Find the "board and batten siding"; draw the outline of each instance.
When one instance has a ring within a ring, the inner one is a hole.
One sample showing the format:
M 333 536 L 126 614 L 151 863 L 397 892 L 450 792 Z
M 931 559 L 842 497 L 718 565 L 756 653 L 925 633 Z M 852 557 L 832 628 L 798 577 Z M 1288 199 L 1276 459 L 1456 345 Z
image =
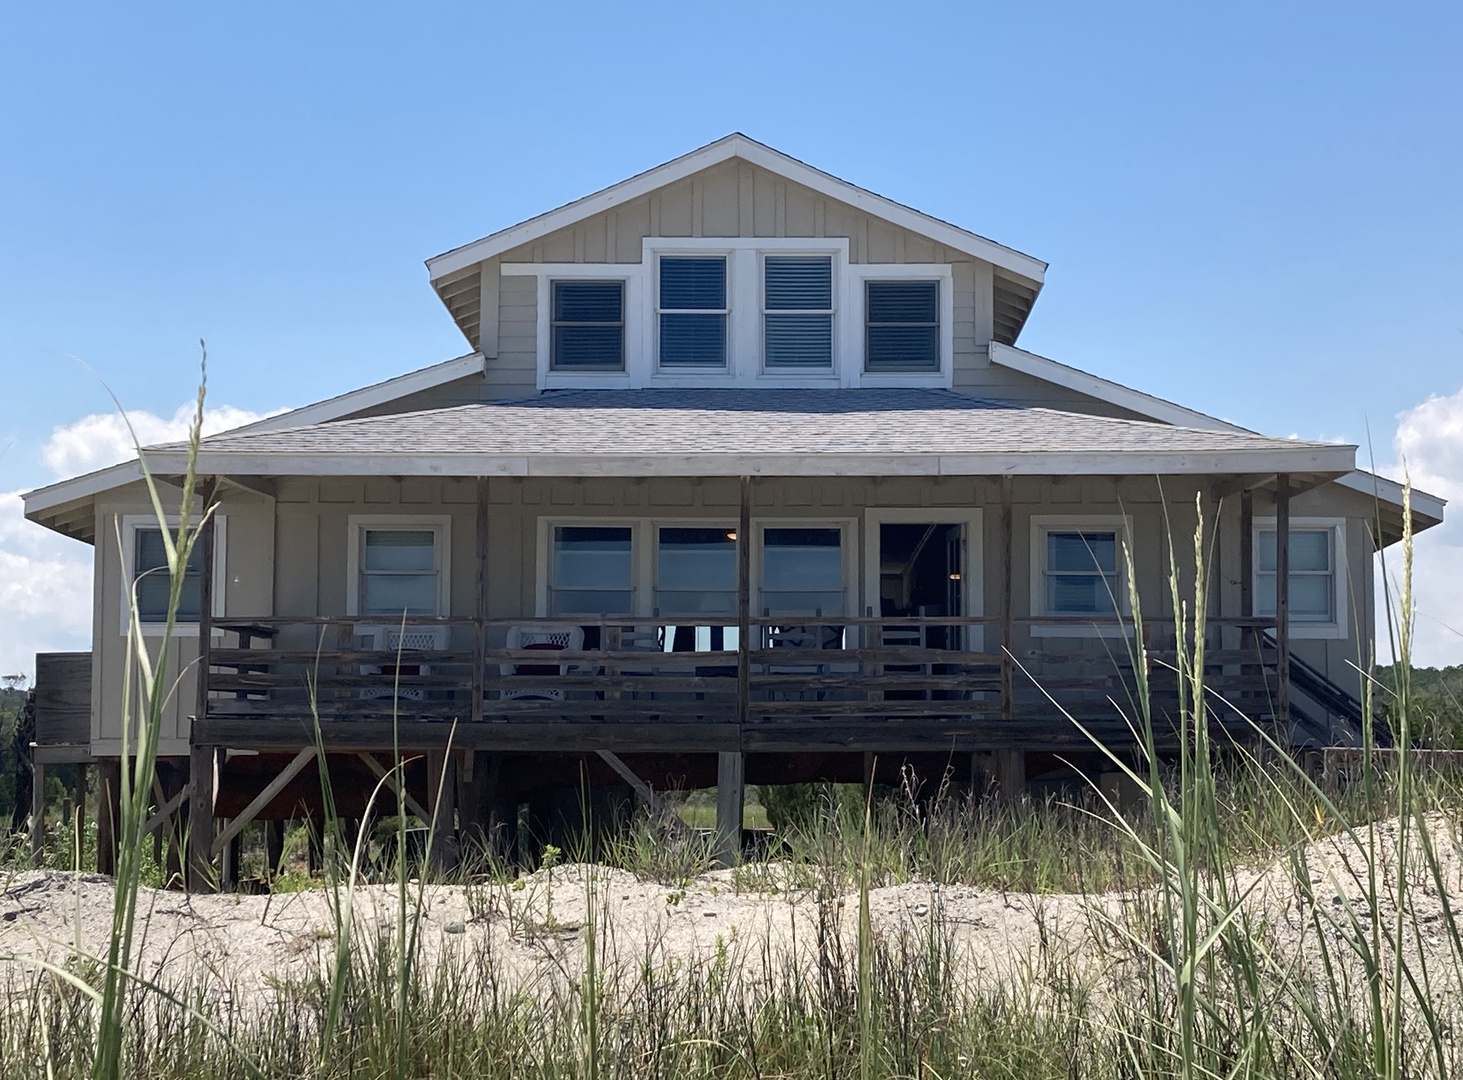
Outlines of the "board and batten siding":
M 340 615 L 346 610 L 348 519 L 355 514 L 443 515 L 451 518 L 451 614 L 465 616 L 475 613 L 475 482 L 455 479 L 325 478 L 282 480 L 279 491 L 275 590 L 279 615 Z M 532 620 L 538 613 L 539 519 L 584 518 L 736 522 L 739 495 L 735 478 L 494 478 L 489 481 L 489 613 L 492 618 Z M 1172 634 L 1173 618 L 1169 586 L 1170 550 L 1175 551 L 1185 594 L 1191 591 L 1195 494 L 1208 490 L 1208 479 L 1133 477 L 1020 477 L 1013 486 L 1013 613 L 1019 620 L 1031 615 L 1032 516 L 1126 516 L 1131 520 L 1138 594 L 1146 620 L 1161 634 Z M 862 558 L 869 542 L 863 512 L 872 507 L 927 508 L 934 522 L 943 508 L 977 507 L 983 510 L 983 593 L 986 614 L 999 612 L 1000 486 L 997 478 L 849 478 L 762 478 L 755 482 L 753 515 L 758 520 L 852 520 L 855 524 L 850 560 L 854 610 L 865 611 L 877 601 L 863 594 Z M 1364 515 L 1335 487 L 1314 490 L 1294 500 L 1294 515 L 1346 517 L 1348 622 L 1343 638 L 1294 640 L 1293 651 L 1343 686 L 1353 686 L 1371 622 L 1371 544 Z M 1206 500 L 1214 559 L 1209 580 L 1210 615 L 1240 614 L 1239 498 L 1229 497 L 1219 506 Z M 1048 650 L 1106 656 L 1119 642 L 1037 634 L 1023 624 L 1017 627 L 1016 650 L 1025 657 Z M 1257 518 L 1273 512 L 1262 493 L 1254 500 Z
M 138 483 L 115 489 L 97 500 L 97 539 L 94 554 L 93 665 L 91 735 L 93 755 L 114 756 L 120 754 L 127 643 L 123 630 L 123 606 L 128 586 L 118 539 L 122 518 L 135 515 L 152 519 L 153 511 L 144 486 Z M 222 580 L 224 617 L 256 617 L 272 615 L 275 554 L 275 513 L 272 499 L 235 488 L 224 488 L 218 514 L 226 521 Z M 175 636 L 166 659 L 156 655 L 161 636 L 144 635 L 155 662 L 162 658 L 177 682 L 164 704 L 159 752 L 163 757 L 188 754 L 189 720 L 195 709 L 197 636 Z M 176 499 L 175 489 L 162 489 L 163 506 Z M 140 713 L 134 705 L 134 721 Z

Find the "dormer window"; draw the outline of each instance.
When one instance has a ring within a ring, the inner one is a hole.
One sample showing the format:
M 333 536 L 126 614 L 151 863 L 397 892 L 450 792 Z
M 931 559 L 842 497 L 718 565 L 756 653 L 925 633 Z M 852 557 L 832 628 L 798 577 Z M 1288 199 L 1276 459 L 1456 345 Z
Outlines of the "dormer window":
M 764 261 L 764 366 L 768 369 L 831 369 L 833 362 L 833 314 L 832 256 L 768 255 Z
M 552 282 L 551 370 L 574 372 L 623 371 L 625 366 L 625 281 L 560 280 Z
M 866 371 L 881 373 L 931 372 L 940 371 L 940 282 L 931 280 L 902 280 L 884 281 L 870 280 L 866 282 L 865 307 Z
M 704 370 L 726 367 L 728 352 L 727 260 L 725 256 L 663 256 L 659 261 L 658 313 L 659 329 L 659 367 Z

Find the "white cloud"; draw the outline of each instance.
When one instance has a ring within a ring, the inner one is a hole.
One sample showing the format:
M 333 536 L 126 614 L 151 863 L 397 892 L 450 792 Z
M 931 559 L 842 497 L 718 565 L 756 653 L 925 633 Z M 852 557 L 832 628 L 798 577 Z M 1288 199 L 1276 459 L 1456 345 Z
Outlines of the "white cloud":
M 24 519 L 21 492 L 0 493 L 0 674 L 33 673 L 35 652 L 89 649 L 91 634 L 93 548 L 61 536 Z M 54 430 L 40 452 L 43 460 L 59 480 L 112 465 L 134 457 L 133 436 L 120 414 L 92 414 Z M 195 406 L 190 401 L 167 418 L 146 412 L 129 413 L 132 428 L 142 445 L 186 439 Z M 204 434 L 231 429 L 275 414 L 260 414 L 228 406 L 205 410 Z
M 1415 542 L 1413 582 L 1416 612 L 1413 662 L 1421 666 L 1442 666 L 1463 663 L 1463 562 L 1463 453 L 1463 388 L 1450 396 L 1435 396 L 1400 414 L 1393 446 L 1398 464 L 1387 472 L 1400 480 L 1405 467 L 1414 487 L 1449 500 L 1448 515 L 1444 524 L 1422 533 Z M 1401 552 L 1395 549 L 1388 552 L 1388 573 L 1394 578 L 1401 574 Z M 1385 655 L 1386 627 L 1378 626 L 1378 649 Z
M 133 434 L 142 446 L 186 440 L 195 410 L 195 403 L 189 402 L 180 406 L 171 417 L 164 418 L 149 412 L 128 412 L 126 420 L 117 412 L 88 415 L 71 424 L 55 428 L 42 451 L 42 459 L 58 478 L 74 476 L 128 460 L 135 456 Z M 261 414 L 228 406 L 205 409 L 203 427 L 204 436 L 249 424 L 279 412 Z
M 20 492 L 0 493 L 0 614 L 0 674 L 33 673 L 35 652 L 88 649 L 91 637 L 92 578 L 92 549 L 25 520 Z

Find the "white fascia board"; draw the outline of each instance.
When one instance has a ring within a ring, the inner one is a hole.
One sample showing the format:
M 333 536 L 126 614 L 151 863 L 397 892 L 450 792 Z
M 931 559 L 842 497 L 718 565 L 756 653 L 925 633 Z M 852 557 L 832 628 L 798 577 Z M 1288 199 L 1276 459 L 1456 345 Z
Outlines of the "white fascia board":
M 1343 486 L 1401 509 L 1403 503 L 1404 485 L 1400 483 L 1364 470 L 1357 470 L 1335 481 Z M 1411 492 L 1411 508 L 1414 515 L 1429 519 L 1428 526 L 1441 523 L 1444 517 L 1447 500 L 1414 487 Z
M 1133 389 L 1039 355 L 997 342 L 991 342 L 989 356 L 993 364 L 1021 372 L 1164 423 L 1199 429 L 1251 433 L 1248 429 Z M 1363 470 L 1357 470 L 1337 479 L 1336 483 L 1382 500 L 1401 509 L 1403 486 Z M 1441 521 L 1446 500 L 1415 489 L 1412 494 L 1414 512 Z
M 264 432 L 309 426 L 332 421 L 464 378 L 484 372 L 483 354 L 474 352 L 328 399 L 283 413 L 232 430 L 227 433 Z
M 1152 419 L 1178 426 L 1206 430 L 1254 433 L 1242 427 L 1125 386 L 1037 354 L 993 341 L 990 345 L 989 357 L 992 363 L 1086 395 Z
M 37 516 L 69 503 L 84 499 L 142 479 L 143 474 L 139 461 L 133 460 L 43 487 L 23 494 L 24 515 L 34 521 Z
M 806 455 L 726 454 L 611 455 L 607 454 L 301 454 L 225 451 L 202 454 L 199 471 L 214 474 L 313 476 L 625 476 L 725 476 L 748 475 L 813 476 L 1130 475 L 1225 474 L 1267 471 L 1342 475 L 1354 467 L 1354 448 L 1299 444 L 1294 450 L 1261 449 L 1200 452 L 997 452 L 974 454 L 828 454 Z M 185 455 L 176 451 L 148 451 L 148 461 L 156 472 L 178 471 L 186 464 Z
M 947 246 L 991 263 L 1041 286 L 1047 263 L 876 194 L 813 167 L 737 132 L 692 152 L 561 207 L 427 260 L 430 278 L 434 281 L 642 196 L 732 158 L 740 158 L 801 185 Z

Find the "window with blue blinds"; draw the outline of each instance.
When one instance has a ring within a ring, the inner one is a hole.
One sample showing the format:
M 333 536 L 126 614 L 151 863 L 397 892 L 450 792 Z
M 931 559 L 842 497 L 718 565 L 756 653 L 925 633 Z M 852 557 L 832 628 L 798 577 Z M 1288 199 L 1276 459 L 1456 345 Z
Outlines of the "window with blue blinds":
M 624 371 L 624 281 L 554 281 L 552 287 L 551 368 L 561 371 Z
M 866 370 L 873 372 L 905 372 L 936 371 L 940 369 L 939 283 L 935 281 L 867 281 L 866 286 Z
M 662 367 L 685 367 L 700 368 L 725 367 L 727 360 L 727 290 L 726 257 L 662 257 L 659 262 L 659 362 Z
M 764 261 L 764 365 L 768 368 L 831 368 L 833 313 L 832 284 L 832 259 L 824 256 L 767 256 Z
M 171 595 L 171 581 L 168 565 L 166 547 L 160 528 L 138 528 L 134 534 L 133 569 L 134 594 L 140 623 L 165 623 Z M 185 567 L 178 609 L 175 618 L 178 623 L 197 623 L 201 609 L 202 544 L 194 544 Z

